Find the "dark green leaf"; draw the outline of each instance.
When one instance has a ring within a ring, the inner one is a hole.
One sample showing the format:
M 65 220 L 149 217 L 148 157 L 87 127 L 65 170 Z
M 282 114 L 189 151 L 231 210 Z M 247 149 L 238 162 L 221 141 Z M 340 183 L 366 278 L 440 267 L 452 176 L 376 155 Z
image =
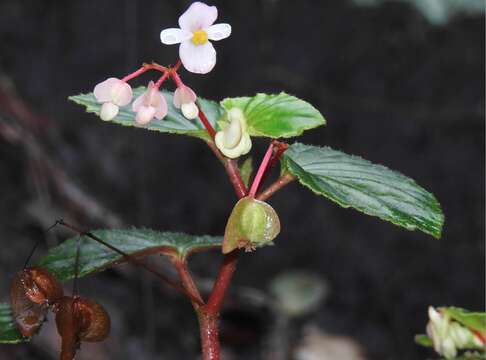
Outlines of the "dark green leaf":
M 462 308 L 454 307 L 442 307 L 438 309 L 445 314 L 449 315 L 451 318 L 464 326 L 468 328 L 479 332 L 486 335 L 486 312 L 472 312 L 468 310 Z
M 180 233 L 160 232 L 147 229 L 133 229 L 125 230 L 97 230 L 91 232 L 96 236 L 129 255 L 139 256 L 157 253 L 186 258 L 189 254 L 209 248 L 222 247 L 222 237 L 202 236 L 194 236 Z M 125 262 L 124 257 L 87 237 L 81 236 L 81 249 L 79 267 L 79 276 L 82 277 L 92 273 L 101 271 L 116 263 Z M 76 236 L 49 250 L 48 254 L 37 264 L 50 270 L 61 282 L 74 278 L 74 262 L 76 251 Z
M 172 101 L 173 93 L 163 90 L 161 90 L 168 104 L 168 114 L 164 119 L 160 120 L 155 119 L 146 126 L 140 127 L 134 122 L 135 114 L 131 108 L 131 104 L 120 109 L 119 113 L 111 122 L 126 126 L 139 127 L 161 132 L 166 133 L 182 134 L 207 140 L 209 137 L 204 127 L 199 119 L 191 120 L 186 119 L 181 113 L 179 109 L 175 108 Z M 101 105 L 96 100 L 92 92 L 69 97 L 69 99 L 78 104 L 85 106 L 87 112 L 94 113 L 99 116 Z M 199 99 L 198 104 L 203 110 L 211 124 L 217 128 L 216 122 L 221 115 L 223 110 L 218 103 L 209 100 Z M 144 87 L 139 87 L 133 90 L 134 99 L 143 93 L 147 89 Z
M 427 335 L 423 334 L 420 334 L 415 336 L 415 343 L 425 347 L 433 347 L 433 341 Z
M 253 136 L 265 136 L 273 138 L 277 138 L 282 137 L 286 138 L 301 135 L 303 131 L 323 125 L 326 123 L 324 118 L 317 109 L 307 102 L 285 93 L 275 94 L 265 94 L 261 93 L 251 97 L 241 97 L 224 99 L 221 103 L 226 110 L 236 107 L 242 110 L 245 115 L 247 122 L 249 134 Z
M 15 326 L 10 306 L 7 304 L 0 304 L 0 344 L 14 344 L 24 342 L 30 339 L 22 336 Z
M 369 215 L 375 216 L 410 230 L 418 229 L 440 239 L 444 219 L 440 206 L 434 196 L 422 188 L 413 180 L 399 173 L 380 165 L 376 165 L 359 157 L 346 154 L 327 147 L 319 147 L 295 143 L 289 147 L 282 157 L 282 170 L 296 176 L 301 183 L 317 194 L 325 196 L 343 207 L 352 207 Z

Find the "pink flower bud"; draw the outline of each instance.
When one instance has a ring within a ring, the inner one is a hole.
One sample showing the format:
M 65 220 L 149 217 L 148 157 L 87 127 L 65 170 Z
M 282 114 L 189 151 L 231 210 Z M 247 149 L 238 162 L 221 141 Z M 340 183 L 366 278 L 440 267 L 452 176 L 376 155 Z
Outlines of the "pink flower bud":
M 193 90 L 189 87 L 185 85 L 181 85 L 175 90 L 173 99 L 173 103 L 176 108 L 181 108 L 182 104 L 193 103 L 196 101 L 196 95 Z
M 110 102 L 118 106 L 125 106 L 129 104 L 132 99 L 132 90 L 129 84 L 119 79 L 115 78 L 110 78 L 96 85 L 94 89 L 94 95 L 96 99 L 99 103 L 103 103 Z
M 157 89 L 152 81 L 148 85 L 147 91 L 141 95 L 133 102 L 132 106 L 132 110 L 137 113 L 135 121 L 140 124 L 146 124 L 150 122 L 154 117 L 159 120 L 163 119 L 167 115 L 168 109 L 167 103 L 164 97 L 161 92 Z

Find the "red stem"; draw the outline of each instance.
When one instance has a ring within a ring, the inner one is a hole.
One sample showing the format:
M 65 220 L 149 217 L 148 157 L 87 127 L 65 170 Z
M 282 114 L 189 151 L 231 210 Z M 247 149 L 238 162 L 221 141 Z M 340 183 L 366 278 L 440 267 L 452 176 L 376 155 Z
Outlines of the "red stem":
M 121 79 L 122 81 L 126 82 L 134 78 L 139 76 L 147 71 L 151 70 L 155 70 L 166 73 L 169 69 L 165 67 L 155 63 L 149 64 L 144 63 L 141 68 L 132 73 L 127 75 Z
M 258 200 L 265 201 L 269 198 L 276 192 L 291 182 L 295 180 L 295 177 L 289 174 L 285 174 L 285 175 L 280 176 L 277 180 L 256 196 L 257 201 Z
M 271 158 L 274 144 L 271 142 L 266 152 L 262 161 L 255 177 L 252 184 L 249 194 L 250 197 L 254 197 L 259 187 L 261 181 L 266 170 L 267 170 L 270 159 Z
M 236 265 L 238 258 L 238 251 L 233 251 L 225 256 L 216 280 L 214 284 L 209 298 L 205 307 L 205 311 L 211 314 L 218 314 L 224 299 L 227 290 L 235 270 L 236 270 Z
M 198 115 L 201 121 L 202 122 L 211 138 L 212 139 L 214 139 L 216 132 L 199 105 L 198 104 L 199 113 Z
M 203 360 L 218 360 L 220 359 L 219 328 L 219 320 L 218 315 L 209 314 L 204 312 L 199 312 L 198 317 L 200 329 L 201 344 L 202 350 Z
M 170 72 L 168 71 L 166 71 L 157 81 L 155 84 L 155 88 L 158 89 L 159 89 L 163 82 L 170 76 Z
M 192 297 L 191 301 L 196 312 L 201 306 L 204 302 L 191 275 L 187 265 L 187 262 L 177 257 L 173 257 L 171 260 L 175 267 L 179 275 L 182 284 L 185 289 Z M 198 302 L 194 301 L 196 298 Z

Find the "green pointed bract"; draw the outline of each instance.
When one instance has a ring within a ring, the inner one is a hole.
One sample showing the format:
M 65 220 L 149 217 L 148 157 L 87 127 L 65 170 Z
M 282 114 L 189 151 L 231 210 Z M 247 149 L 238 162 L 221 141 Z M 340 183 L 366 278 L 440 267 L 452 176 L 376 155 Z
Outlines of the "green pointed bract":
M 273 208 L 267 203 L 248 197 L 239 200 L 233 209 L 226 226 L 222 250 L 224 254 L 228 253 L 238 248 L 244 248 L 248 251 L 270 244 L 280 232 L 280 222 L 277 214 Z

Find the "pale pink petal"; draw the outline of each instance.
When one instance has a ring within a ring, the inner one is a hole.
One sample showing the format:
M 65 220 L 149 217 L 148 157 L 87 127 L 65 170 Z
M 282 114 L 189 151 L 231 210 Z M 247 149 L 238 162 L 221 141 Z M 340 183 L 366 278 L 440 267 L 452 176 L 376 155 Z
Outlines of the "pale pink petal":
M 176 108 L 181 108 L 182 104 L 195 102 L 197 97 L 193 90 L 189 87 L 185 85 L 182 85 L 175 90 L 173 98 L 173 103 Z
M 159 105 L 160 101 L 161 94 L 157 88 L 155 88 L 155 85 L 153 81 L 150 81 L 148 85 L 147 92 L 146 90 L 144 104 L 147 106 L 151 106 L 156 107 Z
M 167 115 L 168 111 L 168 106 L 166 101 L 163 95 L 159 92 L 159 96 L 158 106 L 154 109 L 156 109 L 156 111 L 154 115 L 158 120 L 161 120 Z
M 145 92 L 144 92 L 136 98 L 136 99 L 132 104 L 132 111 L 134 112 L 138 112 L 141 106 L 143 106 L 145 94 Z
M 208 35 L 208 39 L 211 40 L 218 41 L 226 38 L 230 36 L 232 29 L 230 24 L 224 23 L 220 23 L 222 24 L 216 24 L 209 27 L 206 31 Z
M 112 77 L 96 85 L 94 89 L 94 95 L 97 101 L 101 103 L 102 102 L 106 102 L 111 101 L 112 97 L 111 94 L 113 87 L 121 81 L 120 79 L 114 78 Z
M 204 74 L 208 73 L 212 70 L 216 63 L 216 52 L 212 44 L 209 41 L 202 45 L 195 45 L 190 41 L 186 41 L 181 44 L 179 50 L 179 55 L 183 65 L 189 71 L 193 73 Z
M 177 44 L 189 39 L 191 39 L 192 35 L 193 34 L 189 31 L 184 30 L 176 28 L 168 28 L 170 29 L 165 29 L 161 32 L 160 37 L 162 43 L 168 45 Z
M 119 81 L 118 83 L 113 86 L 111 94 L 113 103 L 119 106 L 123 106 L 127 105 L 131 102 L 132 98 L 133 95 L 131 86 L 125 82 Z
M 156 112 L 155 108 L 151 106 L 141 106 L 138 111 L 135 120 L 137 124 L 144 125 L 149 123 L 153 118 Z
M 179 24 L 180 28 L 187 31 L 194 32 L 201 29 L 205 29 L 209 27 L 214 23 L 217 18 L 218 14 L 216 6 L 209 6 L 203 3 L 199 2 L 193 2 L 190 6 L 179 18 Z

